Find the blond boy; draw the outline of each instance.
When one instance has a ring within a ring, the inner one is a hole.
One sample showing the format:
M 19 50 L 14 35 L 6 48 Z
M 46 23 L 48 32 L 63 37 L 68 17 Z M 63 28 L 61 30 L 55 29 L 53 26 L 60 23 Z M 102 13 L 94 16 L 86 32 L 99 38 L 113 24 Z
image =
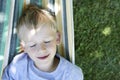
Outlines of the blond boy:
M 21 16 L 17 25 L 17 33 L 21 41 L 22 47 L 24 48 L 24 52 L 15 56 L 13 60 L 10 65 L 5 68 L 2 78 L 2 80 L 83 80 L 83 74 L 80 68 L 75 65 L 74 65 L 56 53 L 57 45 L 61 44 L 60 43 L 61 36 L 59 32 L 56 27 L 56 23 L 55 16 L 45 9 L 39 7 L 34 5 L 28 5 L 26 9 L 23 11 L 22 16 Z

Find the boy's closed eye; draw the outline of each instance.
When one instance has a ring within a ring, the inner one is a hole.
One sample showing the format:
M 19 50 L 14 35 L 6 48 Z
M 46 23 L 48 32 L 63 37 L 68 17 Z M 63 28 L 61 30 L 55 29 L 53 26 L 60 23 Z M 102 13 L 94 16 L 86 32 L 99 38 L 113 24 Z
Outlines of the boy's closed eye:
M 37 44 L 34 44 L 30 46 L 31 48 L 36 47 Z M 44 41 L 45 44 L 47 44 L 51 42 L 52 41 Z
M 30 46 L 31 48 L 36 46 L 36 44 L 34 44 Z
M 50 43 L 52 41 L 44 41 L 44 43 Z

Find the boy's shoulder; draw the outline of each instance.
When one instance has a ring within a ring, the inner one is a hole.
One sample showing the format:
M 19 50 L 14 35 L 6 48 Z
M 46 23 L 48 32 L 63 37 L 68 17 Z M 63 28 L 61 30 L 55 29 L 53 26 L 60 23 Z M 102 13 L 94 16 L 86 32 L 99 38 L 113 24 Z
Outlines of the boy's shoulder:
M 23 72 L 26 68 L 25 65 L 26 67 L 28 62 L 27 57 L 28 57 L 26 53 L 23 53 L 16 55 L 13 59 L 11 63 L 7 66 L 6 66 L 4 70 L 3 79 L 4 77 L 7 78 L 11 78 L 9 77 L 15 78 L 17 74 L 22 73 L 22 70 Z
M 28 57 L 26 53 L 21 53 L 17 55 L 13 58 L 12 63 L 19 63 L 25 61 L 27 58 Z
M 72 74 L 70 74 L 71 79 L 78 80 L 83 80 L 83 72 L 81 68 L 75 65 L 73 65 L 72 64 L 71 69 L 68 70 L 70 70 Z
M 78 71 L 82 71 L 81 68 L 74 64 L 64 58 L 60 56 L 61 59 L 63 63 L 63 65 L 67 65 L 65 66 L 72 70 Z
M 75 80 L 79 80 L 77 79 L 82 80 L 83 80 L 83 73 L 81 68 L 75 65 L 62 57 L 61 58 L 63 62 L 63 66 L 66 66 L 66 71 L 69 75 L 70 78 Z
M 17 55 L 13 58 L 13 59 L 9 66 L 11 67 L 12 66 L 17 67 L 21 68 L 19 67 L 23 66 L 28 63 L 28 55 L 25 53 L 21 53 Z

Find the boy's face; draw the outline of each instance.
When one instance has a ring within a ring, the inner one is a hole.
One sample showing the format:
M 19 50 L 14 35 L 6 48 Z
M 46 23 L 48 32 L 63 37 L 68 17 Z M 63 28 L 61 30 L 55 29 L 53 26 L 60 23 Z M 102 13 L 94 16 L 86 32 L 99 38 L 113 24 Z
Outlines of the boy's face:
M 54 57 L 56 53 L 56 44 L 57 46 L 60 42 L 60 34 L 51 30 L 50 27 L 41 27 L 40 30 L 39 29 L 36 33 L 33 31 L 28 31 L 25 38 L 26 38 L 24 46 L 25 50 L 25 52 L 27 52 L 29 56 L 35 63 L 36 64 L 44 63 L 45 64 L 50 61 L 53 61 Z

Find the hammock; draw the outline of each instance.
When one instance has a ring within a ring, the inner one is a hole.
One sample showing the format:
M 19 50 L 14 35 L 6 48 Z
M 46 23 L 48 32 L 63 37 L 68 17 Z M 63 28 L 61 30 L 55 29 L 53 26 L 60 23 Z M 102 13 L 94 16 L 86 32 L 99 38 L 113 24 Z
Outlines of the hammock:
M 0 36 L 0 70 L 2 75 L 2 70 L 3 70 L 5 66 L 9 64 L 15 55 L 19 53 L 20 49 L 20 42 L 17 36 L 15 26 L 16 28 L 16 23 L 18 20 L 22 12 L 23 6 L 24 8 L 27 4 L 31 4 L 40 5 L 50 9 L 51 11 L 55 13 L 57 21 L 57 26 L 62 35 L 62 41 L 59 47 L 58 48 L 58 52 L 64 57 L 68 60 L 72 62 L 73 64 L 75 63 L 74 46 L 74 36 L 73 19 L 72 0 L 1 0 L 0 3 Z

